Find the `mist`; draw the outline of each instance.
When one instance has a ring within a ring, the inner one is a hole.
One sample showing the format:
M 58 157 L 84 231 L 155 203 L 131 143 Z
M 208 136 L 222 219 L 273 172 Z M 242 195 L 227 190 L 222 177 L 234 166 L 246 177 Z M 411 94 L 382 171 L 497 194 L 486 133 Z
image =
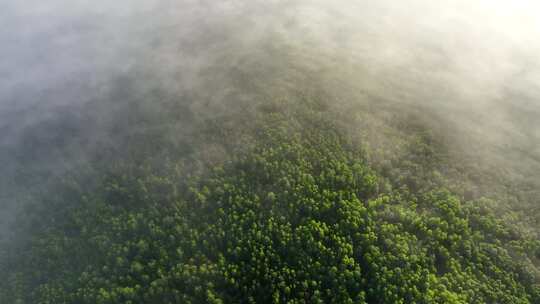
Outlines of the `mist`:
M 0 13 L 0 164 L 3 173 L 0 179 L 2 219 L 11 218 L 28 189 L 46 187 L 48 178 L 62 175 L 106 150 L 122 154 L 121 143 L 140 128 L 156 128 L 170 133 L 167 138 L 179 146 L 196 125 L 194 121 L 212 120 L 215 116 L 248 115 L 259 105 L 273 99 L 292 99 L 303 94 L 319 96 L 334 106 L 345 108 L 368 107 L 393 112 L 410 112 L 426 118 L 429 128 L 440 130 L 461 153 L 475 155 L 491 166 L 498 166 L 513 174 L 516 180 L 536 176 L 540 170 L 540 24 L 537 13 L 540 8 L 534 1 L 353 1 L 116 1 L 6 0 Z M 146 114 L 168 112 L 172 106 L 182 113 L 171 126 L 143 124 L 125 113 L 135 107 Z M 387 121 L 374 115 L 371 119 L 382 125 Z M 351 132 L 361 132 L 360 126 L 351 125 Z

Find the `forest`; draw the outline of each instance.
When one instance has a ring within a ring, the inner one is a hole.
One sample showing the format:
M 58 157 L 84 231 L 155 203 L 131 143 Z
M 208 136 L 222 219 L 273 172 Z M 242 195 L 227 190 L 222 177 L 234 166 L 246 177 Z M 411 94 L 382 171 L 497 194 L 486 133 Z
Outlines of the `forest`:
M 308 0 L 0 0 L 0 243 L 0 304 L 158 304 L 247 303 L 470 304 L 540 304 L 540 2 L 524 0 L 364 0 L 346 1 Z
M 124 149 L 129 158 L 103 160 L 59 180 L 45 192 L 39 192 L 33 200 L 47 202 L 31 204 L 18 221 L 16 236 L 2 252 L 0 298 L 2 303 L 521 303 L 540 303 L 540 240 L 519 224 L 502 216 L 501 204 L 487 194 L 471 194 L 464 176 L 471 173 L 450 162 L 449 148 L 420 125 L 408 124 L 407 155 L 396 157 L 391 150 L 370 147 L 361 136 L 355 136 L 345 127 L 357 117 L 312 98 L 304 97 L 295 102 L 279 101 L 262 104 L 252 118 L 223 129 L 233 117 L 223 117 L 219 123 L 203 121 L 196 135 L 206 151 L 194 142 L 190 151 L 173 145 L 157 154 L 149 140 L 160 140 L 153 134 L 142 134 Z M 220 146 L 218 157 L 211 155 L 208 142 Z M 509 197 L 515 190 L 501 190 Z

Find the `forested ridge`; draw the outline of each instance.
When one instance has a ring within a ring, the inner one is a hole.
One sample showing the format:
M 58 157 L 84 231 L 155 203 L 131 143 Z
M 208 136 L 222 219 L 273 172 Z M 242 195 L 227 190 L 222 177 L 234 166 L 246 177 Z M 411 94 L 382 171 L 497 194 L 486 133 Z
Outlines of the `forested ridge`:
M 87 180 L 83 169 L 36 198 L 36 203 L 27 209 L 18 221 L 16 237 L 2 250 L 0 292 L 0 303 L 533 303 L 540 303 L 540 240 L 512 221 L 500 216 L 499 202 L 487 193 L 471 193 L 459 180 L 462 176 L 461 164 L 450 164 L 442 152 L 444 144 L 411 122 L 407 125 L 415 135 L 405 140 L 407 157 L 394 157 L 380 145 L 374 149 L 367 137 L 356 137 L 344 126 L 348 121 L 320 102 L 306 100 L 296 103 L 272 103 L 259 109 L 249 128 L 238 130 L 208 123 L 201 140 L 223 142 L 219 157 L 208 156 L 208 146 L 199 146 L 181 154 L 175 147 L 155 156 L 161 145 L 135 145 L 131 156 L 98 165 L 90 172 L 98 178 Z

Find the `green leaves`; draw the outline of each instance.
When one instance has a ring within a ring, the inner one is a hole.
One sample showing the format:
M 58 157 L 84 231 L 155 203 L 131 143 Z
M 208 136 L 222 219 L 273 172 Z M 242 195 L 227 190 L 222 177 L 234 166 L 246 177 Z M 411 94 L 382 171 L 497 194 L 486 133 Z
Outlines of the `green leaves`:
M 177 170 L 154 172 L 148 168 L 125 168 L 126 173 L 107 176 L 99 187 L 90 192 L 79 193 L 79 203 L 66 212 L 45 214 L 43 229 L 32 231 L 27 247 L 23 247 L 7 272 L 8 283 L 0 286 L 0 299 L 7 302 L 40 303 L 497 303 L 539 303 L 540 293 L 537 278 L 528 271 L 523 257 L 540 251 L 538 241 L 514 233 L 483 206 L 488 202 L 464 203 L 448 191 L 439 187 L 428 189 L 384 185 L 385 178 L 371 169 L 360 149 L 350 144 L 338 130 L 316 111 L 301 114 L 302 122 L 292 123 L 274 112 L 267 125 L 260 126 L 258 140 L 251 150 L 199 176 L 186 180 Z M 57 206 L 74 205 L 67 198 L 77 197 L 71 192 Z

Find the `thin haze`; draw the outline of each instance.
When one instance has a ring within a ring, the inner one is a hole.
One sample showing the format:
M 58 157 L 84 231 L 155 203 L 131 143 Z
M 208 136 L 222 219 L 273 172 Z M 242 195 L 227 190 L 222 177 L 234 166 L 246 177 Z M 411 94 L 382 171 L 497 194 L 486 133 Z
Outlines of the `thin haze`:
M 244 111 L 256 103 L 306 92 L 327 96 L 332 103 L 387 103 L 402 107 L 418 107 L 455 125 L 456 138 L 473 137 L 476 146 L 467 146 L 463 141 L 464 149 L 485 150 L 490 156 L 502 158 L 500 151 L 516 150 L 509 162 L 527 163 L 521 175 L 540 167 L 540 6 L 534 1 L 448 1 L 411 0 L 405 1 L 210 1 L 134 0 L 128 1 L 4 0 L 0 13 L 0 163 L 5 171 L 0 189 L 17 189 L 21 182 L 13 178 L 21 165 L 38 167 L 52 175 L 68 170 L 73 159 L 85 159 L 103 141 L 112 145 L 129 130 L 113 133 L 111 127 L 131 102 L 142 103 L 149 107 L 161 107 L 164 100 L 173 100 L 201 117 Z M 4 191 L 3 204 L 13 204 L 15 194 Z M 178 131 L 190 128 L 189 124 L 179 121 Z M 33 148 L 40 152 L 25 157 L 20 156 Z M 57 152 L 53 147 L 60 144 L 65 148 Z M 160 98 L 147 98 L 158 91 Z M 66 139 L 66 127 L 73 131 Z M 31 145 L 25 141 L 29 136 L 34 140 Z M 100 106 L 87 107 L 99 101 Z

